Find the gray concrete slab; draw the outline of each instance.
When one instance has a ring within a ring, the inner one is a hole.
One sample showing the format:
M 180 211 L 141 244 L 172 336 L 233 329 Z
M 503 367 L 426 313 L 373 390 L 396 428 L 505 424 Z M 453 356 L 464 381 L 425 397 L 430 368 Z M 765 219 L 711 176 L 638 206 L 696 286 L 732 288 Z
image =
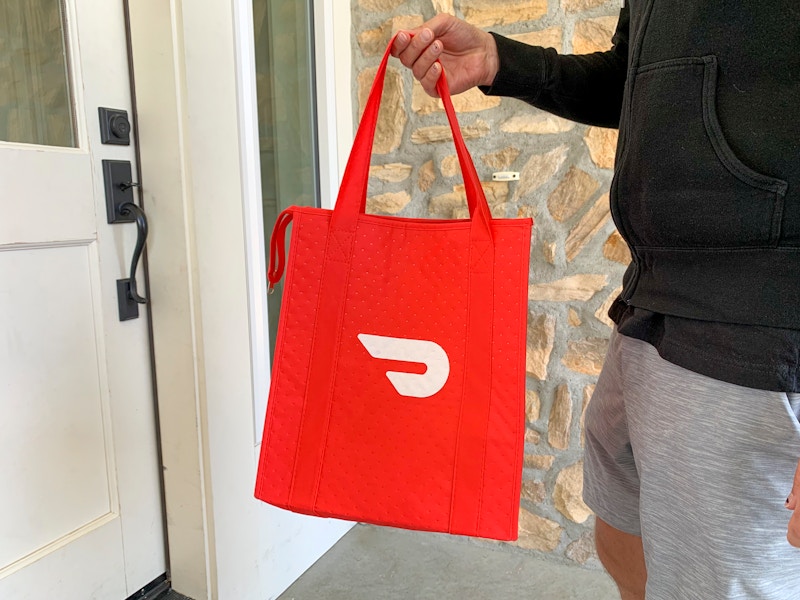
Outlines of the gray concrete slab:
M 570 600 L 619 600 L 619 595 L 612 581 L 605 573 L 543 561 L 524 552 L 446 535 L 358 525 L 327 553 L 277 600 Z

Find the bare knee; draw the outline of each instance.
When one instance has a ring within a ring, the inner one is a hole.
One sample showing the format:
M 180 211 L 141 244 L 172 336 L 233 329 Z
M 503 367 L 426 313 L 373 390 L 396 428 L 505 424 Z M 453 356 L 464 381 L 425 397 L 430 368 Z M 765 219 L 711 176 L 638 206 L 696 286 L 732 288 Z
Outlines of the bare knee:
M 617 585 L 620 591 L 622 600 L 644 600 L 647 575 L 641 538 L 637 536 L 626 533 L 614 528 L 598 518 L 596 522 L 595 535 L 597 551 L 601 562 Z

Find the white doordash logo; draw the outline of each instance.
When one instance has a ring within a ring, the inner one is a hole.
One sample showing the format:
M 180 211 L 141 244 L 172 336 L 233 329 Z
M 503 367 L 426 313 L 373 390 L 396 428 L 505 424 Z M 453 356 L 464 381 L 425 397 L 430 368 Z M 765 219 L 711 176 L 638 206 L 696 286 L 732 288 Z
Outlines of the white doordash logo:
M 387 371 L 387 377 L 400 395 L 409 397 L 426 398 L 435 395 L 443 388 L 449 376 L 450 370 L 449 358 L 443 348 L 434 342 L 422 340 L 389 337 L 366 334 L 359 334 L 358 338 L 372 357 L 385 360 L 392 360 L 425 364 L 427 368 L 426 372 L 421 374 Z

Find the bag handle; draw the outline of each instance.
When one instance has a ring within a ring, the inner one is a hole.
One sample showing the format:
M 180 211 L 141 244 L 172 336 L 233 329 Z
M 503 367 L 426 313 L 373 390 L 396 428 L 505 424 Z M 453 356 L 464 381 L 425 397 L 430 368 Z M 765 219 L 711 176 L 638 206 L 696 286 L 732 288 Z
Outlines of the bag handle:
M 390 40 L 377 72 L 359 125 L 345 170 L 334 210 L 332 224 L 335 229 L 354 230 L 358 215 L 365 213 L 369 174 L 369 168 L 388 59 L 396 35 Z M 437 82 L 437 90 L 441 98 L 453 136 L 459 161 L 464 179 L 468 206 L 471 218 L 476 226 L 472 228 L 478 239 L 491 240 L 491 214 L 473 162 L 464 141 L 451 99 L 444 69 L 442 73 Z
M 355 229 L 358 216 L 365 213 L 370 163 L 387 65 L 396 34 L 389 43 L 377 72 L 358 128 L 339 191 L 331 222 L 333 231 L 345 232 L 343 248 L 349 246 L 350 236 Z M 481 244 L 472 258 L 471 267 L 481 262 L 486 263 L 487 257 L 483 248 L 492 244 L 491 214 L 473 162 L 464 141 L 451 99 L 444 70 L 437 82 L 437 89 L 442 100 L 453 137 L 464 180 L 468 206 L 472 222 L 471 233 L 472 242 Z M 285 264 L 284 249 L 284 238 L 286 229 L 292 219 L 293 208 L 288 208 L 279 215 L 272 233 L 268 274 L 270 293 L 282 276 Z

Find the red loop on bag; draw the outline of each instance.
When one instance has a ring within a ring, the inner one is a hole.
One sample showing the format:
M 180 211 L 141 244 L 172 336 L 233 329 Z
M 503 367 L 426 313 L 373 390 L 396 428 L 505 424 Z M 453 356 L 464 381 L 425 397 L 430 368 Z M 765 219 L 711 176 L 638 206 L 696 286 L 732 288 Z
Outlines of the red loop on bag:
M 270 254 L 268 274 L 269 288 L 269 294 L 273 291 L 274 287 L 280 280 L 284 271 L 285 261 L 285 237 L 286 229 L 291 222 L 294 215 L 291 208 L 281 212 L 276 221 L 270 240 Z

